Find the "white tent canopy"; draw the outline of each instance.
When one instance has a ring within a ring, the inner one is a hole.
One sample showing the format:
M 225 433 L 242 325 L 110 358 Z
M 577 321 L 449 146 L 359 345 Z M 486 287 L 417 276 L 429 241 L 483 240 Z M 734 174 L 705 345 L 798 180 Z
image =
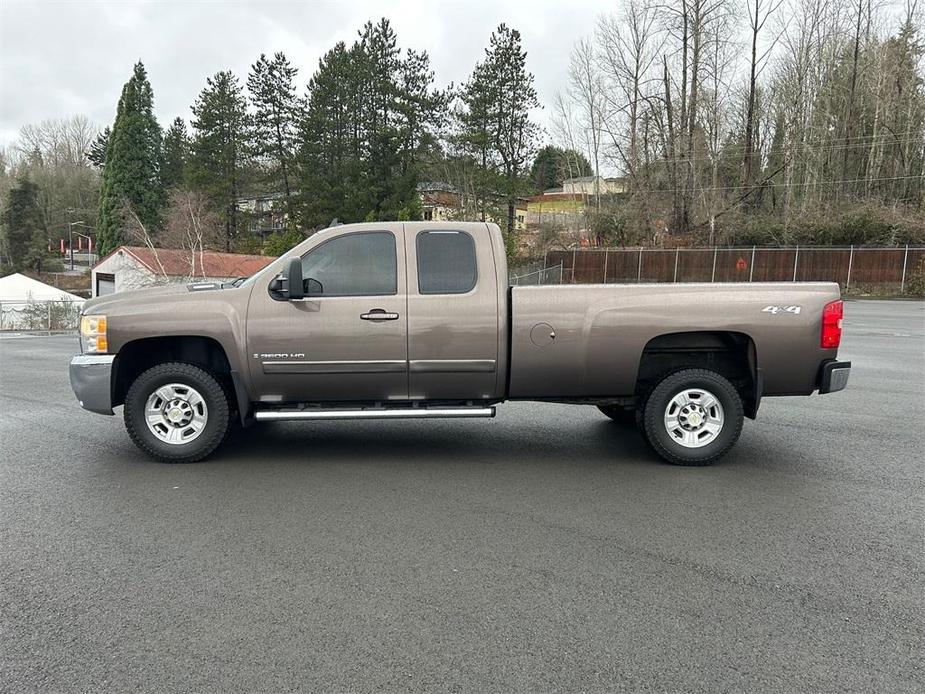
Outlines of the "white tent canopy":
M 79 311 L 85 300 L 81 297 L 51 286 L 19 273 L 16 273 L 0 278 L 0 330 L 67 330 L 75 328 Z
M 54 287 L 19 273 L 16 273 L 0 278 L 0 302 L 59 301 L 68 301 L 83 305 L 83 298 Z

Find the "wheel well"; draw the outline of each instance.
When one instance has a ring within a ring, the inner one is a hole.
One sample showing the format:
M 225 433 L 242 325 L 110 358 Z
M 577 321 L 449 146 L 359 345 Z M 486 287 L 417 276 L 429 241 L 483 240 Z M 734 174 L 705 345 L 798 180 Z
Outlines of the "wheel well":
M 635 394 L 640 400 L 660 381 L 669 374 L 687 368 L 705 368 L 721 374 L 735 386 L 742 398 L 746 416 L 755 418 L 761 395 L 761 386 L 755 346 L 751 338 L 744 333 L 729 331 L 698 331 L 663 334 L 654 338 L 647 343 L 642 354 L 637 375 Z
M 215 375 L 226 388 L 233 388 L 230 365 L 226 353 L 220 344 L 214 339 L 200 336 L 168 336 L 138 339 L 127 343 L 119 349 L 115 363 L 115 376 L 113 386 L 113 406 L 124 403 L 125 396 L 131 384 L 142 372 L 158 364 L 173 361 L 190 363 L 201 367 Z

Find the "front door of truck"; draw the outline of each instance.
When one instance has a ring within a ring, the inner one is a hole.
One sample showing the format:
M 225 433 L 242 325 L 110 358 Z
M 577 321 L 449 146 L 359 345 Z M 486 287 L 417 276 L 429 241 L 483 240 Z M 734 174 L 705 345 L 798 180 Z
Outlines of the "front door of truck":
M 372 225 L 339 234 L 334 230 L 321 235 L 317 244 L 302 252 L 302 270 L 307 297 L 293 301 L 278 298 L 269 288 L 269 277 L 253 290 L 248 310 L 247 341 L 251 376 L 259 402 L 307 402 L 407 400 L 408 390 L 407 339 L 407 301 L 405 289 L 404 232 Z

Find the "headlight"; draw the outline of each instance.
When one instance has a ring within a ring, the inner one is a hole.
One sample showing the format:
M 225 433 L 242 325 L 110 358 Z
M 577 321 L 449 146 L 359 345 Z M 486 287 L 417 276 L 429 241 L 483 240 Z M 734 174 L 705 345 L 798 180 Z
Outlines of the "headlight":
M 106 353 L 108 349 L 107 336 L 107 325 L 106 316 L 100 315 L 88 315 L 81 316 L 80 325 L 81 338 L 85 353 L 98 353 L 102 354 Z

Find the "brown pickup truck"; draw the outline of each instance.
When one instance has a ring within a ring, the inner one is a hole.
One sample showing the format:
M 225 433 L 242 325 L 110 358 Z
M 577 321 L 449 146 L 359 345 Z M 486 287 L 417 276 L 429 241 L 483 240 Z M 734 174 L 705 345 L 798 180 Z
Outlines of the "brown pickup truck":
M 69 379 L 83 408 L 109 416 L 121 404 L 128 433 L 141 450 L 162 461 L 191 462 L 209 455 L 222 441 L 230 424 L 256 421 L 379 418 L 493 417 L 496 405 L 508 399 L 594 405 L 609 418 L 636 424 L 654 451 L 672 464 L 710 464 L 728 451 L 739 437 L 744 417 L 755 418 L 762 397 L 834 392 L 846 387 L 851 363 L 837 361 L 843 310 L 838 285 L 825 283 L 509 286 L 503 241 L 497 225 L 481 223 L 391 222 L 336 226 L 317 233 L 254 276 L 234 283 L 178 285 L 100 297 L 85 303 L 81 320 L 81 354 L 72 360 Z

